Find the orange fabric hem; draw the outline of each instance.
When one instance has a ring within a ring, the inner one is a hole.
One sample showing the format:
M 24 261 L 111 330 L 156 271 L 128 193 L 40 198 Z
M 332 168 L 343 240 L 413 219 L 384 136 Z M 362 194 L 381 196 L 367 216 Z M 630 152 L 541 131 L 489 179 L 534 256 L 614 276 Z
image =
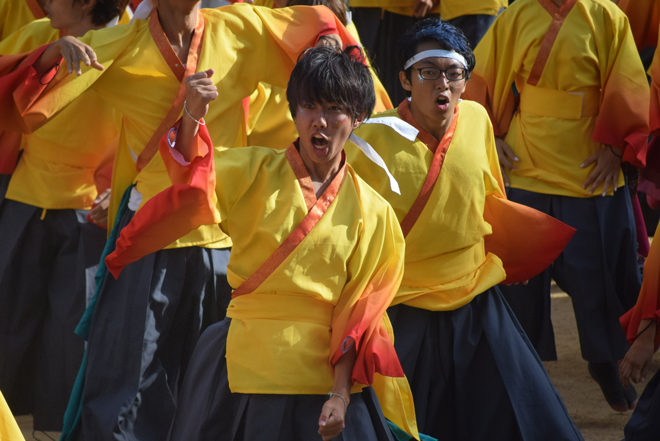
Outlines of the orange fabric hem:
M 425 180 L 419 194 L 401 223 L 402 230 L 405 238 L 409 234 L 423 211 L 430 197 L 441 171 L 447 151 L 450 145 L 454 135 L 459 117 L 459 107 L 456 106 L 450 127 L 449 127 L 436 149 L 431 149 L 435 153 Z M 397 111 L 404 120 L 417 128 L 419 132 L 417 136 L 420 140 L 424 137 L 430 142 L 429 136 L 434 140 L 433 136 L 420 127 L 416 125 L 409 109 L 407 100 L 404 100 Z
M 188 54 L 187 65 L 180 79 L 181 84 L 170 110 L 159 126 L 138 157 L 137 164 L 138 171 L 143 169 L 155 155 L 158 151 L 161 138 L 173 125 L 179 118 L 184 106 L 186 90 L 185 83 L 185 78 L 195 73 L 201 52 L 204 33 L 204 18 L 201 12 L 198 12 L 196 27 Z M 178 78 L 178 72 L 183 69 L 183 66 L 177 67 L 171 63 L 177 64 L 176 60 L 180 60 L 173 51 L 163 31 L 158 18 L 157 9 L 153 9 L 149 21 L 150 31 L 159 50 L 172 70 Z
M 312 230 L 323 216 L 336 197 L 343 184 L 347 171 L 345 159 L 343 158 L 341 167 L 331 183 L 309 211 L 307 215 L 282 243 L 268 259 L 233 292 L 232 298 L 251 293 L 261 285 L 286 259 Z M 299 179 L 304 178 L 311 180 L 295 147 L 292 145 L 287 149 L 286 156 Z M 300 169 L 301 163 L 304 170 Z
M 528 79 L 527 83 L 536 87 L 539 81 L 544 69 L 559 32 L 567 16 L 577 2 L 577 0 L 566 0 L 561 7 L 557 7 L 551 0 L 538 0 L 539 2 L 553 18 L 549 28 L 543 39 L 538 53 Z

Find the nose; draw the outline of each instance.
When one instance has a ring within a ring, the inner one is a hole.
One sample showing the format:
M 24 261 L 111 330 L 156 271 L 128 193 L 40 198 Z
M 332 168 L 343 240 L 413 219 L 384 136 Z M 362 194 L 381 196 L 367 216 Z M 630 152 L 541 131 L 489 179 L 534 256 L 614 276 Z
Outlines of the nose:
M 323 128 L 327 127 L 327 121 L 324 110 L 323 109 L 319 109 L 315 114 L 313 120 L 313 126 L 319 128 Z
M 436 81 L 436 88 L 442 90 L 447 90 L 449 87 L 449 82 L 446 76 L 446 72 L 441 72 L 439 77 Z

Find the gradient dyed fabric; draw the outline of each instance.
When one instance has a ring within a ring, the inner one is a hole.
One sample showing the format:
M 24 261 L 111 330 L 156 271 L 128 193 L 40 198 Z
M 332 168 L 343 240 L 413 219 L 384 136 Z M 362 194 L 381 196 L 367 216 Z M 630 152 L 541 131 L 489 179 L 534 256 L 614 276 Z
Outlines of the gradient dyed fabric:
M 620 322 L 625 332 L 629 343 L 632 344 L 635 340 L 639 331 L 639 327 L 642 320 L 650 319 L 660 323 L 660 241 L 654 241 L 651 245 L 651 249 L 644 265 L 644 276 L 642 285 L 636 305 L 633 308 L 620 318 Z M 660 327 L 656 327 L 655 345 L 656 349 L 660 346 Z M 660 225 L 656 230 L 655 237 L 660 237 Z
M 86 68 L 81 76 L 67 75 L 64 68 L 45 90 L 36 74 L 14 93 L 24 123 L 30 128 L 37 128 L 87 90 L 94 91 L 122 114 L 122 127 L 114 166 L 112 199 L 108 222 L 113 223 L 121 195 L 131 183 L 135 183 L 137 191 L 142 195 L 142 205 L 159 192 L 171 185 L 163 162 L 158 154 L 138 173 L 135 161 L 171 107 L 180 85 L 183 68 L 159 26 L 150 21 L 138 20 L 131 25 L 89 32 L 81 40 L 95 48 L 99 62 L 107 68 L 102 72 Z M 204 39 L 196 70 L 215 69 L 214 79 L 223 97 L 213 103 L 206 118 L 216 149 L 246 145 L 245 118 L 241 100 L 255 90 L 260 79 L 284 87 L 300 53 L 315 44 L 320 34 L 337 33 L 348 44 L 356 43 L 326 7 L 298 7 L 277 11 L 240 4 L 216 10 L 200 10 L 205 22 Z M 167 247 L 199 246 L 220 248 L 230 246 L 231 242 L 217 225 L 206 225 L 177 240 Z
M 16 165 L 6 196 L 9 199 L 46 209 L 90 209 L 98 193 L 110 186 L 107 180 L 102 182 L 96 178 L 104 176 L 103 169 L 111 169 L 115 153 L 120 122 L 119 115 L 91 90 L 55 116 L 43 126 L 32 133 L 23 135 L 20 147 L 23 151 L 20 162 Z M 60 31 L 52 28 L 48 19 L 42 19 L 33 22 L 17 31 L 0 42 L 0 54 L 4 56 L 25 53 L 60 39 Z M 2 165 L 2 169 L 9 171 L 16 163 L 15 158 L 19 146 L 15 143 L 2 143 L 2 161 L 10 162 Z
M 286 88 L 275 87 L 265 83 L 259 83 L 258 89 L 249 97 L 248 136 L 248 145 L 267 146 L 276 147 L 291 144 L 297 137 L 297 131 L 292 117 L 290 113 L 286 96 Z M 392 102 L 373 68 L 371 70 L 376 96 L 376 104 L 373 112 L 381 112 L 393 108 Z M 351 22 L 345 27 L 360 45 L 360 39 L 355 25 Z
M 501 282 L 514 283 L 525 280 L 545 269 L 556 258 L 573 234 L 573 230 L 541 213 L 507 201 L 504 193 L 491 125 L 485 110 L 476 103 L 465 101 L 459 103 L 456 127 L 445 156 L 441 171 L 426 205 L 406 237 L 406 260 L 403 281 L 394 302 L 435 311 L 454 310 L 470 302 L 474 297 Z M 388 125 L 377 123 L 364 124 L 354 132 L 377 150 L 400 185 L 401 196 L 391 191 L 385 173 L 356 148 L 347 146 L 348 161 L 362 177 L 392 205 L 399 221 L 403 221 L 411 209 L 430 170 L 434 153 L 440 142 L 414 122 L 406 100 L 397 109 L 380 114 L 374 118 L 392 118 L 405 121 L 418 132 L 413 142 Z M 550 236 L 552 240 L 538 240 Z
M 35 20 L 43 18 L 46 16 L 36 0 L 0 0 L 0 42 L 17 30 Z
M 498 17 L 475 51 L 477 63 L 464 97 L 480 102 L 489 110 L 495 127 L 495 134 L 504 138 L 520 160 L 516 165 L 518 170 L 507 172 L 512 187 L 541 193 L 577 197 L 592 197 L 582 186 L 594 166 L 581 168 L 580 164 L 606 144 L 624 148 L 623 160 L 641 168 L 645 165 L 648 130 L 648 112 L 649 90 L 645 74 L 626 17 L 613 2 L 606 0 L 578 0 L 566 17 L 547 56 L 547 61 L 537 84 L 531 86 L 529 79 L 543 40 L 554 18 L 546 8 L 559 10 L 548 1 L 519 0 Z M 620 172 L 616 187 L 621 187 L 625 180 Z M 521 95 L 515 97 L 513 83 Z M 602 186 L 593 193 L 602 194 Z

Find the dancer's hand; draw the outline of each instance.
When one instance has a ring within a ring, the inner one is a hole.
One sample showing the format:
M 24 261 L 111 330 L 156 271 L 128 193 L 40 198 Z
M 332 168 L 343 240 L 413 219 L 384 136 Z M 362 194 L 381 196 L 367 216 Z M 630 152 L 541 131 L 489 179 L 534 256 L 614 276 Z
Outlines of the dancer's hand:
M 431 0 L 415 0 L 413 7 L 413 15 L 417 18 L 423 18 L 432 10 L 434 6 L 434 2 Z
M 212 68 L 206 71 L 199 72 L 189 76 L 185 79 L 186 83 L 186 107 L 191 116 L 197 120 L 201 120 L 208 112 L 210 103 L 219 97 L 217 86 L 214 85 L 211 78 L 215 72 Z
M 651 326 L 639 335 L 619 365 L 621 381 L 624 387 L 628 387 L 629 379 L 636 383 L 644 383 L 648 375 L 654 353 L 654 342 L 656 334 L 656 324 L 651 324 Z M 649 321 L 642 321 L 642 325 L 648 325 Z
M 603 145 L 603 147 L 588 158 L 580 167 L 585 168 L 593 164 L 596 164 L 590 173 L 587 179 L 582 186 L 583 189 L 589 188 L 589 194 L 593 193 L 599 185 L 603 184 L 603 189 L 602 196 L 605 196 L 610 188 L 616 192 L 617 181 L 621 167 L 621 162 L 622 150 L 616 147 L 607 145 Z
M 501 170 L 502 174 L 503 181 L 506 187 L 510 187 L 510 182 L 506 174 L 505 170 L 517 170 L 517 168 L 514 164 L 514 162 L 518 162 L 519 160 L 509 145 L 502 139 L 498 137 L 495 137 L 495 143 Z
M 58 40 L 49 46 L 41 56 L 35 65 L 35 70 L 42 75 L 62 58 L 66 63 L 69 74 L 75 70 L 77 75 L 81 75 L 82 71 L 81 64 L 92 67 L 100 71 L 104 70 L 104 66 L 98 63 L 96 54 L 92 48 L 75 38 L 70 36 L 66 36 Z
M 346 411 L 344 402 L 339 396 L 332 396 L 324 404 L 321 415 L 319 419 L 319 429 L 318 433 L 322 436 L 323 441 L 328 441 L 338 436 L 345 427 L 345 413 Z M 341 394 L 347 398 L 348 400 L 349 394 Z

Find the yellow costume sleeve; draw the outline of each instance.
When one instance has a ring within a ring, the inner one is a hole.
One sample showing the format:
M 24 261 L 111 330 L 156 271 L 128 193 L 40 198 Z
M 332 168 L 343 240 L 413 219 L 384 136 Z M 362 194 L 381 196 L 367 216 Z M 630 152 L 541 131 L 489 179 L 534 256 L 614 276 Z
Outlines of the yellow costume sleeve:
M 39 5 L 36 0 L 0 0 L 0 41 L 4 39 L 22 27 L 37 19 L 45 18 L 45 14 Z
M 625 16 L 612 2 L 601 0 L 578 0 L 568 13 L 559 29 L 553 44 L 541 51 L 542 43 L 555 27 L 550 27 L 554 17 L 537 0 L 519 0 L 500 15 L 475 50 L 476 66 L 463 97 L 479 102 L 488 110 L 497 136 L 503 137 L 520 159 L 516 164 L 517 170 L 506 171 L 512 187 L 539 193 L 591 198 L 591 193 L 581 187 L 595 166 L 581 168 L 580 164 L 607 144 L 624 148 L 623 159 L 637 166 L 644 164 L 648 131 L 648 86 Z M 546 60 L 538 77 L 535 69 L 537 58 Z M 623 173 L 619 174 L 617 186 L 624 185 Z M 514 96 L 514 87 L 520 94 Z
M 627 15 L 637 48 L 640 51 L 646 47 L 656 45 L 658 37 L 658 30 L 660 23 L 660 5 L 658 0 L 620 0 L 618 3 L 619 8 Z

